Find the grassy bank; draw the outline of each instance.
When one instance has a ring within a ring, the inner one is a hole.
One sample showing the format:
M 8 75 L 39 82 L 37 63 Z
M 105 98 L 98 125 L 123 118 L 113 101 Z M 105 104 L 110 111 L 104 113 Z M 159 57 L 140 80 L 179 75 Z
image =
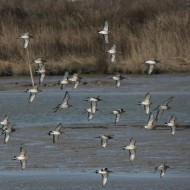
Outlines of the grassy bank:
M 158 66 L 156 72 L 190 72 L 190 58 L 189 54 L 190 50 L 190 2 L 186 0 L 120 0 L 79 0 L 74 2 L 63 0 L 36 0 L 32 1 L 28 0 L 0 0 L 0 75 L 28 75 L 29 73 L 25 61 L 26 52 L 22 47 L 22 41 L 15 38 L 19 35 L 29 30 L 36 39 L 31 40 L 29 51 L 31 60 L 39 56 L 43 56 L 48 60 L 49 75 L 62 74 L 66 68 L 72 72 L 76 71 L 82 73 L 112 73 L 119 71 L 126 73 L 145 73 L 146 68 L 143 61 L 156 56 L 161 62 Z M 110 24 L 110 29 L 112 32 L 109 45 L 105 47 L 103 37 L 96 33 L 102 28 L 106 19 Z M 110 63 L 110 58 L 104 51 L 109 49 L 114 42 L 117 46 L 117 50 L 123 54 L 117 56 L 116 63 Z

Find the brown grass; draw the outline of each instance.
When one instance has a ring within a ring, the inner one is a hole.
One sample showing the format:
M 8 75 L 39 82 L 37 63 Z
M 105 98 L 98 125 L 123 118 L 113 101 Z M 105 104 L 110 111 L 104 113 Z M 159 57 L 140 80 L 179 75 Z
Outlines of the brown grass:
M 190 2 L 186 0 L 166 0 L 162 1 L 154 0 L 79 0 L 74 2 L 61 0 L 36 0 L 32 1 L 28 0 L 0 0 L 0 7 L 0 75 L 29 75 L 28 67 L 25 62 L 26 57 L 26 53 L 22 46 L 22 41 L 15 38 L 19 35 L 29 30 L 35 38 L 31 42 L 29 47 L 30 57 L 31 60 L 39 56 L 44 56 L 48 61 L 49 75 L 62 74 L 67 68 L 70 72 L 91 73 L 113 73 L 117 71 L 125 73 L 145 73 L 145 67 L 142 61 L 156 56 L 161 62 L 158 66 L 156 72 L 190 72 L 190 58 L 189 54 L 190 50 Z M 102 29 L 105 20 L 109 21 L 112 33 L 109 45 L 105 47 L 103 37 L 98 35 L 96 31 Z M 111 65 L 109 57 L 104 51 L 111 47 L 114 42 L 117 46 L 117 49 L 123 53 L 117 56 L 117 62 Z

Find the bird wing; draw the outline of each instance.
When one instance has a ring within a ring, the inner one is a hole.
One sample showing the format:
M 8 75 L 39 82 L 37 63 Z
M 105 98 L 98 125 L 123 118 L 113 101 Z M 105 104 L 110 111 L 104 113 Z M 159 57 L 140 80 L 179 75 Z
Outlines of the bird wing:
M 60 131 L 60 130 L 62 126 L 61 122 L 60 124 L 57 125 L 59 126 L 55 126 L 57 127 L 53 130 L 56 131 L 58 131 L 56 132 Z
M 149 65 L 148 74 L 149 76 L 151 74 L 154 68 L 154 65 Z
M 152 126 L 153 122 L 153 115 L 150 111 L 148 122 L 148 126 Z
M 79 74 L 78 73 L 74 73 L 73 75 L 74 76 L 72 77 L 77 79 Z
M 116 87 L 119 88 L 121 84 L 121 81 L 120 80 L 116 80 Z
M 24 39 L 24 48 L 27 48 L 29 43 L 29 39 Z
M 96 111 L 97 106 L 97 102 L 92 101 L 91 104 L 91 112 L 94 114 Z
M 59 104 L 54 108 L 52 109 L 55 109 L 54 113 L 58 111 L 60 107 L 61 104 Z
M 45 71 L 45 66 L 46 68 L 45 64 L 41 63 L 38 64 L 38 70 L 37 68 L 36 72 L 40 73 L 44 71 Z
M 147 93 L 144 98 L 144 101 L 150 100 L 151 96 L 150 93 Z
M 163 109 L 158 109 L 157 112 L 156 119 L 155 117 L 156 122 L 159 118 L 161 118 L 162 115 L 164 111 Z
M 9 116 L 7 115 L 5 115 L 3 119 L 4 120 L 8 120 Z
M 69 72 L 67 71 L 66 70 L 63 78 L 63 80 L 67 80 L 69 75 Z
M 111 61 L 112 63 L 115 62 L 115 57 L 116 57 L 115 53 L 113 54 L 111 54 Z
M 163 170 L 165 166 L 166 163 L 164 163 L 160 164 L 161 165 L 157 168 L 160 170 Z
M 171 134 L 174 135 L 175 133 L 176 128 L 177 127 L 173 126 L 171 128 Z
M 115 51 L 116 49 L 116 45 L 114 43 L 111 49 L 111 51 Z
M 53 143 L 57 143 L 56 142 L 58 139 L 58 135 L 53 135 Z
M 115 119 L 115 124 L 118 123 L 121 116 L 121 113 L 117 113 Z
M 130 142 L 129 144 L 133 146 L 135 145 L 136 141 L 133 137 L 132 139 L 131 137 Z
M 105 185 L 107 182 L 108 178 L 108 174 L 102 174 L 102 186 L 106 186 Z
M 88 121 L 92 119 L 93 117 L 93 113 L 92 112 L 88 112 Z
M 32 103 L 35 98 L 36 94 L 37 93 L 30 93 L 29 102 L 30 103 Z
M 168 122 L 173 123 L 175 123 L 176 119 L 177 118 L 173 115 L 172 114 L 170 121 Z
M 22 147 L 20 147 L 20 155 L 18 156 L 24 156 L 26 154 L 26 150 Z
M 23 170 L 27 167 L 26 166 L 27 161 L 25 160 L 20 160 L 22 170 Z
M 173 96 L 169 98 L 161 105 L 165 106 L 169 104 L 173 99 L 174 97 Z
M 62 101 L 62 104 L 67 104 L 68 100 L 70 99 L 70 95 L 69 95 L 68 91 L 66 91 L 64 97 Z
M 105 43 L 108 44 L 109 42 L 108 38 L 108 34 L 104 34 Z
M 10 133 L 9 132 L 5 132 L 4 143 L 6 144 L 8 142 L 10 135 Z
M 9 119 L 8 115 L 5 115 L 1 123 L 3 125 L 8 125 L 10 123 L 8 119 Z
M 43 81 L 45 76 L 45 72 L 41 73 L 39 80 L 39 83 L 40 85 Z
M 134 160 L 136 151 L 134 150 L 129 150 L 129 157 L 130 161 L 133 161 Z
M 101 138 L 101 145 L 104 149 L 105 148 L 107 143 L 107 139 L 105 139 Z
M 158 167 L 155 167 L 154 172 L 155 174 L 158 170 Z
M 75 82 L 74 89 L 75 89 L 79 86 L 80 82 L 78 80 Z
M 108 30 L 109 25 L 107 20 L 106 19 L 103 30 L 105 31 L 109 31 Z
M 160 170 L 160 178 L 162 178 L 165 174 L 166 171 L 164 170 Z
M 148 115 L 150 112 L 150 106 L 149 105 L 145 105 L 144 108 L 146 114 Z
M 25 32 L 25 34 L 24 32 L 22 36 L 29 36 L 29 32 Z

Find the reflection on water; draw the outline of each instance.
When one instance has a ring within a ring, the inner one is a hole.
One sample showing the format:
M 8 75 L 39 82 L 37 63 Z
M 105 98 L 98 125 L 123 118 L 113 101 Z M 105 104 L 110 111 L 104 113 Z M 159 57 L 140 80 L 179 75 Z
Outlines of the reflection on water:
M 11 118 L 17 125 L 17 127 L 28 126 L 48 126 L 55 125 L 60 122 L 64 124 L 98 124 L 102 125 L 114 123 L 114 116 L 110 113 L 115 109 L 122 108 L 127 110 L 126 114 L 123 115 L 119 123 L 122 125 L 127 125 L 131 124 L 136 125 L 143 125 L 147 122 L 147 117 L 144 113 L 143 107 L 136 104 L 145 97 L 144 96 L 147 92 L 151 93 L 154 104 L 152 106 L 152 110 L 159 104 L 166 100 L 169 96 L 174 96 L 174 101 L 171 103 L 172 109 L 164 113 L 163 117 L 157 124 L 163 124 L 170 118 L 171 114 L 176 115 L 180 124 L 185 125 L 189 124 L 190 106 L 190 98 L 189 94 L 190 90 L 190 77 L 187 75 L 154 75 L 152 76 L 128 76 L 127 80 L 123 80 L 121 88 L 115 88 L 115 83 L 110 80 L 108 76 L 102 77 L 92 77 L 88 76 L 84 77 L 83 81 L 88 83 L 85 85 L 80 85 L 78 89 L 73 90 L 71 85 L 62 90 L 60 90 L 59 86 L 51 87 L 42 87 L 43 92 L 38 94 L 32 105 L 28 103 L 29 94 L 25 93 L 24 92 L 23 88 L 19 89 L 7 90 L 1 91 L 0 96 L 0 108 L 1 118 L 5 114 L 9 114 Z M 104 102 L 99 102 L 98 107 L 100 111 L 95 114 L 93 120 L 87 121 L 87 114 L 82 114 L 84 110 L 90 106 L 88 102 L 82 101 L 89 96 L 96 96 L 100 95 Z M 64 110 L 60 110 L 56 113 L 53 113 L 53 108 L 62 101 L 64 94 L 67 89 L 71 97 L 70 102 L 78 109 L 76 110 L 72 108 Z M 3 78 L 1 82 L 1 87 L 10 85 L 13 81 L 22 84 L 27 78 L 20 78 L 16 79 L 8 78 Z M 62 77 L 47 77 L 46 84 L 54 84 Z M 95 81 L 101 81 L 100 85 L 95 85 Z

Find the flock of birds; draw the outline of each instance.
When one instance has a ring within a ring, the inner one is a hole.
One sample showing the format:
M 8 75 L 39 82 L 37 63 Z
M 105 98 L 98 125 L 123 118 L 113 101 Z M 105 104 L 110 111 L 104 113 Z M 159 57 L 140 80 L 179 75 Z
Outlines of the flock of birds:
M 157 112 L 155 119 L 154 118 L 153 113 L 150 112 L 150 107 L 153 102 L 152 102 L 150 93 L 147 93 L 142 101 L 137 104 L 144 106 L 145 114 L 149 116 L 147 123 L 144 127 L 146 129 L 154 129 L 157 127 L 154 123 L 154 119 L 156 121 L 161 118 L 163 113 L 171 108 L 169 105 L 175 97 L 170 97 L 155 109 Z M 32 88 L 26 89 L 28 90 L 24 91 L 30 94 L 29 99 L 29 103 L 33 102 L 37 94 L 42 91 L 38 87 L 43 83 L 47 69 L 45 64 L 46 60 L 42 57 L 39 57 L 30 63 L 27 63 L 31 71 L 31 65 L 38 65 L 36 72 L 40 74 L 39 80 L 39 84 L 35 86 L 33 82 L 32 83 Z M 70 82 L 74 84 L 74 90 L 78 87 L 81 81 L 82 77 L 79 76 L 79 74 L 75 73 L 71 76 L 70 76 L 68 71 L 65 72 L 63 79 L 58 81 L 57 84 L 60 85 L 61 91 Z M 6 144 L 9 140 L 11 133 L 15 132 L 15 124 L 9 121 L 9 115 L 5 115 L 3 119 L 0 123 L 2 126 L 2 134 L 4 134 L 4 143 Z M 87 115 L 88 120 L 91 120 L 98 109 L 98 102 L 103 100 L 98 96 L 96 97 L 88 97 L 84 100 L 90 103 L 90 107 L 83 112 L 88 114 Z M 125 146 L 123 146 L 123 150 L 129 150 L 129 160 L 132 161 L 135 159 L 136 151 L 138 148 L 136 145 L 136 140 L 133 138 L 131 138 L 129 144 Z M 74 106 L 69 103 L 70 95 L 68 91 L 66 91 L 62 101 L 54 109 L 54 113 L 61 109 L 66 109 L 72 107 L 76 109 Z M 20 153 L 18 156 L 14 156 L 14 159 L 20 161 L 22 169 L 25 169 L 28 158 L 26 151 L 23 147 L 20 147 Z M 62 133 L 65 133 L 61 130 L 63 126 L 62 126 L 61 122 L 55 129 L 48 132 L 49 136 L 53 136 L 53 143 L 56 143 Z M 107 182 L 109 174 L 113 172 L 107 168 L 103 168 L 95 172 L 102 175 L 102 186 L 104 186 Z M 108 21 L 105 21 L 104 29 L 98 32 L 98 33 L 104 36 L 105 44 L 109 44 L 109 34 L 110 34 Z M 170 120 L 164 124 L 171 128 L 171 133 L 173 136 L 178 125 L 176 118 L 173 114 Z M 27 32 L 17 38 L 24 40 L 24 48 L 28 50 L 27 48 L 29 44 L 30 40 L 33 36 Z M 155 168 L 155 172 L 159 170 L 161 179 L 163 177 L 169 167 L 166 163 L 162 163 L 161 165 Z M 154 67 L 159 61 L 155 58 L 144 62 L 149 65 L 147 74 L 150 75 L 152 72 Z M 122 108 L 120 108 L 111 112 L 115 115 L 115 124 L 118 123 L 123 113 L 127 111 Z M 106 52 L 111 55 L 111 62 L 116 62 L 116 54 L 121 52 L 116 51 L 116 46 L 117 45 L 113 44 L 112 48 Z M 109 140 L 114 138 L 110 135 L 102 135 L 96 138 L 101 138 L 101 144 L 102 148 L 105 148 Z M 119 88 L 123 79 L 126 79 L 120 74 L 115 75 L 111 78 L 116 82 L 116 87 Z M 30 71 L 32 81 L 33 81 L 33 74 Z

